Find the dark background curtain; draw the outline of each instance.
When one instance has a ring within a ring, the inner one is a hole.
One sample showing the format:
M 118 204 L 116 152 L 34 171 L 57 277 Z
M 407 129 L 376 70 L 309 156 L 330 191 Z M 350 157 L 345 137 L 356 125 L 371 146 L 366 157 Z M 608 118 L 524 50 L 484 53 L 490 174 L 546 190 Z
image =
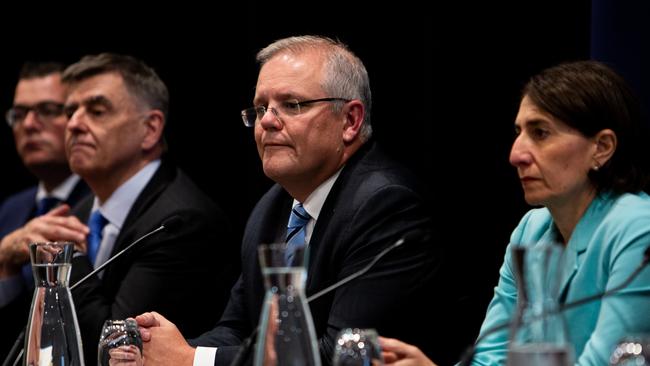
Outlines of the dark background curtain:
M 469 343 L 476 333 L 496 281 L 510 233 L 526 209 L 515 170 L 507 163 L 520 90 L 529 76 L 556 63 L 593 57 L 613 62 L 641 92 L 641 47 L 649 43 L 641 23 L 649 18 L 636 10 L 618 11 L 623 5 L 613 0 L 549 1 L 533 1 L 510 4 L 477 2 L 451 6 L 407 0 L 385 4 L 337 1 L 317 2 L 243 2 L 227 5 L 191 5 L 150 9 L 108 8 L 96 10 L 44 9 L 6 10 L 0 34 L 3 47 L 0 72 L 0 106 L 3 111 L 10 107 L 19 66 L 26 60 L 75 62 L 83 55 L 107 51 L 135 55 L 154 67 L 171 90 L 171 107 L 167 133 L 171 156 L 228 212 L 240 233 L 255 202 L 272 183 L 262 174 L 251 131 L 243 126 L 238 113 L 251 104 L 257 73 L 254 57 L 257 51 L 276 38 L 301 34 L 322 34 L 342 40 L 367 64 L 373 91 L 373 122 L 376 138 L 391 155 L 405 163 L 428 184 L 434 198 L 434 213 L 439 219 L 435 239 L 453 249 L 451 260 L 462 272 L 453 283 L 473 294 L 466 315 L 435 331 L 446 331 L 447 326 L 462 329 Z M 34 182 L 15 154 L 10 128 L 0 128 L 0 153 L 3 173 L 0 183 L 0 199 Z

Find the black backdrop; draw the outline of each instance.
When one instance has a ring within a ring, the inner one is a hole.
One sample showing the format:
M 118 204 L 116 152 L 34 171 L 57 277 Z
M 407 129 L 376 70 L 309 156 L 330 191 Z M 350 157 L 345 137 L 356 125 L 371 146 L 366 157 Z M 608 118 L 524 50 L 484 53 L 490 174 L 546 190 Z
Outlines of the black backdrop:
M 473 311 L 460 321 L 472 338 L 493 290 L 509 235 L 526 208 L 514 170 L 507 164 L 520 88 L 530 75 L 559 61 L 589 58 L 590 1 L 529 2 L 525 5 L 465 4 L 453 7 L 410 0 L 383 4 L 331 1 L 316 4 L 292 2 L 240 3 L 225 5 L 153 9 L 149 12 L 132 9 L 101 9 L 76 15 L 67 9 L 40 12 L 22 11 L 15 15 L 14 24 L 2 26 L 3 56 L 0 61 L 0 106 L 4 110 L 10 106 L 19 65 L 26 60 L 57 60 L 72 63 L 85 54 L 108 51 L 131 54 L 143 59 L 157 70 L 171 92 L 171 111 L 167 134 L 173 158 L 228 212 L 240 233 L 250 209 L 271 182 L 262 175 L 251 132 L 242 125 L 238 112 L 251 104 L 256 77 L 255 52 L 276 38 L 300 34 L 322 34 L 341 39 L 364 61 L 369 71 L 374 100 L 373 117 L 376 138 L 389 153 L 411 167 L 432 189 L 438 221 L 436 239 L 457 250 L 452 259 L 468 276 L 458 279 L 458 286 L 469 286 L 478 298 Z M 1 198 L 34 182 L 15 154 L 10 129 L 0 127 L 0 153 L 2 165 Z

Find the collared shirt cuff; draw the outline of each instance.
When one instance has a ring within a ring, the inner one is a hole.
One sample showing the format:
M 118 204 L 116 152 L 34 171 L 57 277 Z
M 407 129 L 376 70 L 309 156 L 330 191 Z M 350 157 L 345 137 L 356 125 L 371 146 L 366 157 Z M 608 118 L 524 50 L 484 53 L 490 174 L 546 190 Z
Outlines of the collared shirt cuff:
M 21 275 L 16 275 L 4 279 L 0 279 L 0 308 L 5 306 L 18 297 L 23 290 L 24 284 Z
M 217 348 L 209 347 L 196 347 L 196 349 L 194 357 L 193 366 L 214 366 L 215 362 Z

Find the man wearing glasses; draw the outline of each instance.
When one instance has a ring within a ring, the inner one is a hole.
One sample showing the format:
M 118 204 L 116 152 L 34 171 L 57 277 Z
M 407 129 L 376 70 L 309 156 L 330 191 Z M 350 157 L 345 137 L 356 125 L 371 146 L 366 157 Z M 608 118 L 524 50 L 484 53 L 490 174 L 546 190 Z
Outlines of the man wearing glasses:
M 158 313 L 146 313 L 137 317 L 144 343 L 144 360 L 147 365 L 229 365 L 243 340 L 257 328 L 264 295 L 263 283 L 256 254 L 259 244 L 286 240 L 288 249 L 297 237 L 308 247 L 306 295 L 310 296 L 361 269 L 379 253 L 407 233 L 416 230 L 429 231 L 431 222 L 428 206 L 414 179 L 404 168 L 381 153 L 371 139 L 370 111 L 371 97 L 367 72 L 362 62 L 340 42 L 318 36 L 302 36 L 278 40 L 258 53 L 257 60 L 261 65 L 252 108 L 242 110 L 243 125 L 252 128 L 265 175 L 277 183 L 261 198 L 249 218 L 242 245 L 242 275 L 233 288 L 227 308 L 216 328 L 194 340 L 185 341 L 174 325 Z M 436 290 L 430 286 L 440 283 L 438 246 L 425 239 L 408 243 L 383 257 L 369 272 L 309 304 L 313 318 L 323 364 L 331 363 L 337 332 L 346 327 L 376 328 L 380 334 L 402 334 L 421 346 L 429 342 L 431 335 L 419 331 L 428 328 L 428 318 L 439 315 L 434 306 L 425 302 L 426 294 Z M 293 226 L 295 216 L 304 219 L 302 226 Z
M 67 203 L 56 211 L 66 211 L 89 193 L 87 185 L 76 175 L 71 173 L 64 150 L 64 133 L 67 120 L 63 112 L 63 104 L 65 100 L 65 88 L 61 81 L 61 76 L 64 66 L 57 63 L 25 63 L 21 70 L 15 91 L 13 106 L 6 112 L 6 120 L 14 135 L 16 149 L 24 165 L 38 180 L 38 184 L 9 197 L 0 205 L 0 299 L 0 318 L 8 322 L 3 324 L 3 330 L 0 336 L 0 359 L 4 359 L 4 355 L 12 345 L 17 334 L 27 318 L 32 293 L 27 290 L 33 286 L 33 282 L 28 250 L 25 245 L 16 245 L 9 234 L 20 228 L 32 218 L 46 213 L 57 206 Z
M 75 284 L 132 243 L 164 224 L 170 227 L 142 241 L 95 276 L 90 277 L 72 291 L 84 350 L 85 364 L 96 364 L 99 336 L 105 320 L 131 317 L 153 308 L 164 308 L 184 332 L 199 335 L 214 324 L 225 306 L 234 278 L 232 263 L 239 249 L 232 237 L 230 226 L 224 214 L 165 153 L 168 148 L 163 136 L 168 116 L 169 94 L 166 86 L 154 70 L 142 61 L 130 56 L 107 53 L 86 56 L 66 69 L 61 76 L 67 90 L 63 111 L 65 115 L 65 151 L 70 168 L 87 182 L 93 193 L 74 207 L 74 216 L 56 217 L 68 223 L 46 222 L 42 216 L 31 221 L 40 223 L 32 231 L 48 239 L 73 241 L 81 244 L 72 261 L 70 283 Z M 211 291 L 204 291 L 204 283 L 212 284 Z M 168 224 L 175 217 L 178 224 Z

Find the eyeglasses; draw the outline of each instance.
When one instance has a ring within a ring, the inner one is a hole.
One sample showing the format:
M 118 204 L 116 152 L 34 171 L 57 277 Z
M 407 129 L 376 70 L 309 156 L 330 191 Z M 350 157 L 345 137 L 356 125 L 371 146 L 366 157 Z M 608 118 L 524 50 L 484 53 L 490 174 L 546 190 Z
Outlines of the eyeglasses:
M 8 124 L 11 128 L 24 121 L 30 111 L 33 111 L 40 122 L 49 122 L 58 117 L 62 116 L 64 111 L 64 105 L 61 103 L 47 101 L 38 103 L 32 106 L 16 105 L 7 111 L 5 117 Z
M 319 102 L 332 102 L 339 101 L 348 102 L 352 99 L 338 98 L 329 98 L 323 98 L 304 101 L 293 100 L 289 100 L 282 102 L 276 107 L 257 106 L 246 109 L 241 112 L 242 119 L 246 127 L 254 127 L 256 122 L 262 118 L 270 109 L 277 118 L 281 120 L 281 116 L 287 116 L 291 117 L 301 114 L 301 107 Z

